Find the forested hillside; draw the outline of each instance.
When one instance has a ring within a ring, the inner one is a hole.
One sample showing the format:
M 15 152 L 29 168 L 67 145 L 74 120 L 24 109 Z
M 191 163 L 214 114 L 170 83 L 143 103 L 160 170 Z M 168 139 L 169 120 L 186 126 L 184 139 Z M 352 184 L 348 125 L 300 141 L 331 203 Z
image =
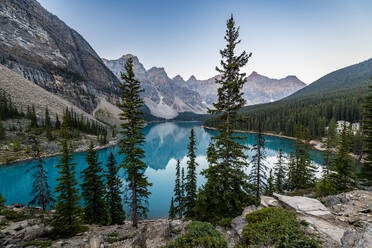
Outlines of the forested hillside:
M 240 112 L 240 120 L 235 123 L 235 129 L 257 131 L 259 123 L 261 122 L 265 131 L 280 133 L 290 136 L 294 136 L 294 131 L 297 122 L 308 128 L 312 138 L 316 138 L 324 136 L 324 129 L 332 118 L 336 120 L 344 120 L 352 122 L 359 122 L 361 114 L 361 107 L 363 100 L 367 93 L 367 86 L 372 83 L 369 78 L 372 78 L 372 59 L 336 71 L 326 75 L 313 83 L 290 96 L 279 101 L 273 103 L 250 106 L 243 108 Z M 215 118 L 211 118 L 204 123 L 208 126 L 217 126 L 218 122 Z

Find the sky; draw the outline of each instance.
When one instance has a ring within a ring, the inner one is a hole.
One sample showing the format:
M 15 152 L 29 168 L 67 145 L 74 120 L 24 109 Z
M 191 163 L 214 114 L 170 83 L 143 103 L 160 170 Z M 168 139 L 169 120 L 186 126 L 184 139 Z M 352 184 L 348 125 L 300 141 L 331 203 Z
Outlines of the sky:
M 249 74 L 253 71 L 272 78 L 282 78 L 288 75 L 295 75 L 301 80 L 308 84 L 334 70 L 372 58 L 372 0 L 220 0 L 38 0 L 47 10 L 56 15 L 85 38 L 100 56 L 109 59 L 116 59 L 127 53 L 136 55 L 147 70 L 153 66 L 164 67 L 170 78 L 180 74 L 186 80 L 193 74 L 199 79 L 207 79 L 217 74 L 215 69 L 221 58 L 219 52 L 225 45 L 224 37 L 227 20 L 232 13 L 239 28 L 241 41 L 237 51 L 253 52 L 252 57 L 242 71 Z

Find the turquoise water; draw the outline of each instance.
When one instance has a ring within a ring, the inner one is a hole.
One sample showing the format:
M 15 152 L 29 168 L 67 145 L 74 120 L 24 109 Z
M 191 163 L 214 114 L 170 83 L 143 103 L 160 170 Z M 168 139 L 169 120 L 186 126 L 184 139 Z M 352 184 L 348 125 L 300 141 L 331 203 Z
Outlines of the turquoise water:
M 180 123 L 168 122 L 163 123 L 152 123 L 145 127 L 144 131 L 146 139 L 145 151 L 146 157 L 145 161 L 149 167 L 145 172 L 153 186 L 151 189 L 152 194 L 149 200 L 149 218 L 166 217 L 168 212 L 169 204 L 173 192 L 175 173 L 176 160 L 181 160 L 181 166 L 185 167 L 187 160 L 186 156 L 187 152 L 186 149 L 191 128 L 194 128 L 197 140 L 197 161 L 199 165 L 197 169 L 198 174 L 203 169 L 207 168 L 206 151 L 210 139 L 216 132 L 202 128 L 200 123 L 194 122 L 184 122 Z M 27 204 L 30 200 L 30 192 L 32 185 L 31 173 L 25 175 L 25 171 L 35 162 L 30 161 L 0 167 L 0 192 L 7 200 L 7 204 L 20 203 Z M 280 146 L 287 155 L 293 150 L 293 140 L 269 136 L 265 136 L 266 141 L 267 165 L 270 167 L 274 165 Z M 50 184 L 54 189 L 58 175 L 56 167 L 59 161 L 59 157 L 45 158 L 45 167 L 48 172 Z M 99 160 L 105 164 L 110 153 L 113 152 L 117 161 L 122 162 L 122 156 L 118 154 L 118 147 L 113 147 L 99 151 Z M 76 169 L 79 180 L 80 173 L 86 166 L 85 157 L 85 153 L 75 153 L 73 157 L 77 165 Z M 244 141 L 251 147 L 255 141 L 255 134 L 238 134 L 247 138 Z M 313 150 L 312 155 L 315 164 L 321 164 L 321 156 L 320 152 Z M 198 186 L 203 184 L 205 180 L 202 176 L 198 176 Z M 125 170 L 120 170 L 120 176 L 125 177 Z M 253 154 L 248 152 L 250 158 Z

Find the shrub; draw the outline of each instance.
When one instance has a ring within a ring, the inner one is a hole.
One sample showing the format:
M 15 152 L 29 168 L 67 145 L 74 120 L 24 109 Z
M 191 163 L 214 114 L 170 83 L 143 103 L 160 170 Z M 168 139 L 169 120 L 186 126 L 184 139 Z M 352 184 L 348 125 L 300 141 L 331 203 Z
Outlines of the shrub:
M 224 218 L 220 220 L 217 224 L 219 226 L 227 228 L 231 227 L 232 218 Z
M 27 218 L 28 217 L 23 214 L 13 210 L 5 209 L 1 211 L 1 215 L 5 216 L 7 219 L 15 222 L 21 221 L 27 219 Z
M 46 248 L 51 246 L 52 244 L 52 242 L 50 241 L 31 241 L 26 243 L 22 246 L 24 247 L 28 247 L 31 246 L 35 247 Z
M 0 195 L 0 212 L 5 206 L 6 199 L 1 195 L 1 192 Z
M 176 239 L 173 244 L 170 244 L 166 247 L 171 248 L 227 248 L 227 242 L 223 238 L 219 232 L 209 223 L 196 221 L 192 221 L 186 228 L 187 233 Z
M 266 208 L 254 212 L 247 215 L 246 218 L 248 224 L 243 228 L 244 246 L 242 247 L 250 247 L 255 246 L 262 247 L 266 246 L 275 247 L 308 248 L 316 248 L 321 247 L 318 241 L 314 239 L 305 236 L 296 217 L 294 212 L 279 208 Z
M 316 196 L 318 197 L 329 196 L 327 195 L 337 194 L 337 191 L 333 185 L 329 177 L 324 177 L 317 183 L 316 188 Z

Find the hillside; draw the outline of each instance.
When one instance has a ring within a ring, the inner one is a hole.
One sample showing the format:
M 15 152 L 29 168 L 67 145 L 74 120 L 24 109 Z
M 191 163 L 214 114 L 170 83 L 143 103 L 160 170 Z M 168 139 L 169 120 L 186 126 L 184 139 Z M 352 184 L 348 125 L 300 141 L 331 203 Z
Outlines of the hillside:
M 247 121 L 241 121 L 236 124 L 236 129 L 257 131 L 259 123 L 262 123 L 265 131 L 279 133 L 291 136 L 295 135 L 294 131 L 297 123 L 301 124 L 309 129 L 311 137 L 318 138 L 324 136 L 324 130 L 328 123 L 332 118 L 336 120 L 346 120 L 352 122 L 356 122 L 360 121 L 361 115 L 361 105 L 366 94 L 368 85 L 372 83 L 369 78 L 372 78 L 372 59 L 350 66 L 341 69 L 328 74 L 297 92 L 279 101 L 271 103 L 244 107 L 240 112 L 241 116 L 249 117 Z M 218 122 L 214 117 L 206 121 L 206 125 L 211 126 L 217 126 Z
M 106 67 L 100 58 L 86 40 L 77 32 L 69 27 L 57 17 L 46 10 L 35 0 L 1 0 L 0 5 L 0 20 L 1 24 L 0 47 L 0 63 L 16 72 L 20 75 L 47 90 L 61 96 L 87 112 L 91 113 L 97 106 L 99 97 L 103 97 L 113 103 L 118 96 L 117 91 L 118 80 Z
M 51 116 L 54 120 L 56 113 L 61 119 L 63 112 L 66 108 L 73 109 L 78 115 L 82 115 L 86 118 L 93 120 L 96 120 L 93 116 L 80 109 L 64 99 L 51 93 L 30 81 L 25 79 L 13 71 L 1 65 L 0 66 L 0 89 L 1 89 L 8 93 L 13 102 L 19 109 L 22 108 L 24 109 L 27 105 L 31 106 L 35 106 L 37 116 L 42 119 L 47 105 Z

